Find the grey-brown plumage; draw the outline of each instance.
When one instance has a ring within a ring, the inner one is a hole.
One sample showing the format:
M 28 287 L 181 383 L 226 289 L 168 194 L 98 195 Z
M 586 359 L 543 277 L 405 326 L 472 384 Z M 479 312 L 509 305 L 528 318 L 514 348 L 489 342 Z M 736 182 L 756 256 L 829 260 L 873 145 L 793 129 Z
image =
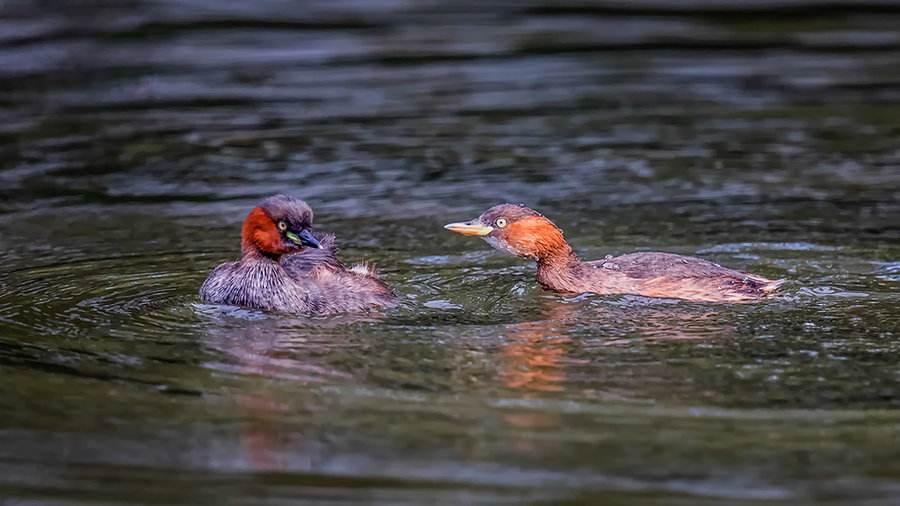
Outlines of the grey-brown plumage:
M 328 315 L 369 310 L 389 306 L 395 303 L 395 295 L 368 266 L 360 265 L 348 268 L 338 259 L 334 235 L 319 236 L 311 234 L 312 210 L 302 201 L 279 195 L 265 200 L 248 215 L 242 230 L 242 256 L 240 260 L 221 264 L 212 271 L 200 289 L 200 296 L 204 302 L 307 315 Z
M 566 241 L 561 230 L 549 220 L 538 212 L 523 206 L 503 204 L 490 208 L 478 218 L 469 222 L 448 224 L 446 228 L 457 233 L 479 236 L 496 248 L 514 255 L 535 260 L 538 266 L 537 277 L 539 283 L 546 289 L 562 293 L 628 294 L 711 302 L 743 302 L 761 299 L 772 294 L 783 282 L 733 270 L 703 259 L 662 252 L 635 253 L 585 262 L 580 260 Z
M 557 262 L 539 262 L 538 281 L 544 288 L 565 293 L 632 294 L 647 296 L 713 302 L 741 302 L 767 297 L 782 283 L 731 269 L 703 259 L 662 252 L 643 252 L 623 255 L 594 261 L 582 262 L 573 255 L 570 261 L 564 264 Z

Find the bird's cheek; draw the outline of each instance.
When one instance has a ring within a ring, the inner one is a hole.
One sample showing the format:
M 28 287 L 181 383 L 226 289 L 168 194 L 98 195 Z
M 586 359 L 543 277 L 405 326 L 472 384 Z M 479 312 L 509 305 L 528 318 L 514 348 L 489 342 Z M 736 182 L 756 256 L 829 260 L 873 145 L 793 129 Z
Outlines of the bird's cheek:
M 520 252 L 502 237 L 493 234 L 488 236 L 482 237 L 486 242 L 494 248 L 498 250 L 514 256 L 519 256 L 522 254 Z
M 285 245 L 283 239 L 280 234 L 276 231 L 264 229 L 258 229 L 255 234 L 255 241 L 259 249 L 270 253 L 281 254 L 288 252 L 289 250 Z

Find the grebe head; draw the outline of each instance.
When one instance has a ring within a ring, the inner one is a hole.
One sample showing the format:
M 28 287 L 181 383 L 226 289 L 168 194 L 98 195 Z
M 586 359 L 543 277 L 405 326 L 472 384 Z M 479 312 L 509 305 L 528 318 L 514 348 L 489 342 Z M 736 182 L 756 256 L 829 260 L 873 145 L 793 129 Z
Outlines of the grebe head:
M 538 212 L 523 205 L 507 204 L 500 204 L 489 209 L 474 220 L 448 224 L 444 228 L 463 235 L 480 237 L 497 249 L 519 257 L 541 260 L 563 253 L 567 254 L 571 253 L 571 249 L 565 240 L 562 232 L 555 224 Z
M 304 201 L 285 195 L 275 195 L 265 199 L 256 207 L 251 210 L 244 222 L 242 229 L 242 250 L 244 254 L 258 252 L 271 257 L 302 250 L 307 247 L 320 248 L 320 244 L 311 231 L 313 213 L 311 209 Z

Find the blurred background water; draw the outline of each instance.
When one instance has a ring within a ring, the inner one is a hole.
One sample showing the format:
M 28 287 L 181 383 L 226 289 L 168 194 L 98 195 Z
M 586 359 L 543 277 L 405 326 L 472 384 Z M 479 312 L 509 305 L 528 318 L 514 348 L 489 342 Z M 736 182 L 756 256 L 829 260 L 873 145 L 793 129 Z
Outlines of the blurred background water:
M 896 504 L 900 499 L 900 310 L 900 3 L 883 1 L 518 1 L 336 0 L 324 1 L 96 0 L 80 2 L 0 0 L 0 504 L 296 504 L 299 498 L 322 504 L 617 504 L 636 501 L 660 504 Z M 196 291 L 211 266 L 238 255 L 240 221 L 259 199 L 279 191 L 306 199 L 317 212 L 317 227 L 338 234 L 347 261 L 372 260 L 404 299 L 402 307 L 382 317 L 309 319 L 201 305 Z M 621 297 L 560 298 L 536 287 L 531 266 L 439 228 L 503 201 L 524 202 L 555 218 L 584 258 L 652 249 L 696 255 L 789 282 L 782 296 L 758 305 L 723 306 Z

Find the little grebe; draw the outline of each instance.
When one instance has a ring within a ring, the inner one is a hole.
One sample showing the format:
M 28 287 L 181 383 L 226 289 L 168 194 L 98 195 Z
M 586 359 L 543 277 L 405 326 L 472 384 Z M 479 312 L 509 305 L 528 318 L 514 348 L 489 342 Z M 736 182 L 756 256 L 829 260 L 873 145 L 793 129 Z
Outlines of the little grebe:
M 284 195 L 276 195 L 266 199 L 250 211 L 242 226 L 242 255 L 239 261 L 223 263 L 212 270 L 200 290 L 201 299 L 207 303 L 232 305 L 250 308 L 310 315 L 326 315 L 359 311 L 391 305 L 395 299 L 394 294 L 368 266 L 360 265 L 348 269 L 337 257 L 337 249 L 332 235 L 316 236 L 310 230 L 314 214 L 306 202 Z
M 557 226 L 541 214 L 522 205 L 502 204 L 489 209 L 473 221 L 447 224 L 444 228 L 463 235 L 479 236 L 496 249 L 538 262 L 537 280 L 546 289 L 562 293 L 628 294 L 709 302 L 745 302 L 763 298 L 771 294 L 781 285 L 782 281 L 775 281 L 729 269 L 703 259 L 659 252 L 634 253 L 585 263 L 577 257 Z

